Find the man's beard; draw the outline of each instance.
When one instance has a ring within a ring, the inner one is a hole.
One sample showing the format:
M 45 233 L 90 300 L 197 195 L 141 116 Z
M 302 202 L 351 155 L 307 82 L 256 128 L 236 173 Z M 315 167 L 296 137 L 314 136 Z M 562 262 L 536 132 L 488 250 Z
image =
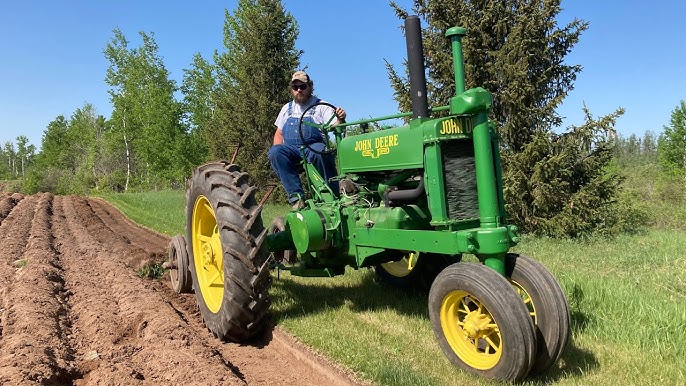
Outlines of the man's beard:
M 299 104 L 303 104 L 309 100 L 312 94 L 310 92 L 306 93 L 294 94 L 294 101 Z

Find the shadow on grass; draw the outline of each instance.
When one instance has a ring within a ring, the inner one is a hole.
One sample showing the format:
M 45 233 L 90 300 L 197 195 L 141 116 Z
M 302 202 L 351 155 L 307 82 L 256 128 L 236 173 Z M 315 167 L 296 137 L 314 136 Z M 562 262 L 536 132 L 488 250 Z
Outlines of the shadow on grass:
M 428 321 L 428 291 L 415 291 L 403 290 L 378 281 L 372 271 L 364 272 L 355 284 L 335 278 L 325 284 L 305 282 L 298 282 L 285 275 L 273 281 L 272 290 L 275 303 L 284 303 L 271 309 L 271 317 L 276 324 L 285 319 L 310 315 L 342 307 L 347 307 L 356 312 L 373 311 L 391 309 L 405 315 L 417 316 Z M 571 339 L 564 353 L 558 363 L 550 368 L 545 373 L 529 379 L 536 384 L 552 384 L 564 379 L 583 379 L 585 375 L 599 367 L 599 363 L 594 353 L 576 346 Z M 575 287 L 569 299 L 571 318 L 571 331 L 577 335 L 593 323 L 592 317 L 583 311 L 584 297 L 582 288 Z
M 272 317 L 277 323 L 284 318 L 315 314 L 333 308 L 348 307 L 355 312 L 380 310 L 390 308 L 407 315 L 420 316 L 428 320 L 428 292 L 410 291 L 405 291 L 377 281 L 373 273 L 370 271 L 362 274 L 359 284 L 352 285 L 337 278 L 327 279 L 333 281 L 325 285 L 314 283 L 299 283 L 286 276 L 274 280 L 271 292 L 275 302 L 279 302 L 279 296 L 288 299 L 289 306 L 283 307 L 272 307 L 271 312 Z
M 346 305 L 354 311 L 369 311 L 392 308 L 403 314 L 422 316 L 428 320 L 428 291 L 406 290 L 398 288 L 384 282 L 380 282 L 371 271 L 357 274 L 361 276 L 359 284 L 353 285 L 340 279 L 340 277 L 333 278 L 325 285 L 311 282 L 299 283 L 285 274 L 279 279 L 275 279 L 272 288 L 273 297 L 281 297 L 289 299 L 292 305 L 282 309 L 272 309 L 272 314 L 278 321 L 285 317 L 308 315 L 320 312 L 326 309 L 337 308 Z M 576 284 L 568 296 L 571 321 L 571 329 L 573 333 L 581 333 L 594 323 L 593 316 L 585 311 L 585 297 L 583 289 Z
M 599 363 L 595 355 L 589 351 L 578 347 L 574 345 L 573 341 L 570 341 L 564 353 L 558 362 L 542 374 L 529 379 L 537 384 L 553 384 L 564 379 L 570 380 L 575 379 L 581 380 L 589 373 L 599 368 Z
M 574 284 L 571 293 L 568 297 L 571 321 L 571 328 L 573 332 L 580 333 L 587 329 L 590 325 L 594 323 L 593 315 L 585 311 L 587 299 L 581 286 Z

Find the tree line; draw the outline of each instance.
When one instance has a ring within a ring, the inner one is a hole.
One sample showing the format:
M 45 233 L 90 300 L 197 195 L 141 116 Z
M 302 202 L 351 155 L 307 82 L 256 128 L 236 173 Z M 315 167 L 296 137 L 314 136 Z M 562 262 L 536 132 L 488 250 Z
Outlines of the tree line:
M 0 180 L 10 180 L 22 178 L 26 173 L 27 168 L 32 165 L 36 150 L 35 146 L 30 144 L 27 136 L 19 135 L 14 143 L 9 141 L 5 142 L 0 150 Z
M 295 48 L 299 30 L 295 19 L 278 0 L 239 0 L 235 10 L 225 12 L 223 52 L 215 51 L 211 60 L 196 53 L 179 86 L 170 79 L 152 33 L 139 32 L 140 44 L 134 47 L 118 29 L 102 52 L 109 63 L 105 78 L 113 110 L 109 119 L 100 115 L 87 103 L 69 117 L 59 116 L 46 127 L 39 152 L 21 136 L 16 144 L 6 143 L 0 152 L 0 179 L 22 179 L 23 189 L 29 192 L 48 190 L 57 193 L 86 193 L 103 190 L 126 191 L 183 187 L 192 168 L 210 159 L 234 159 L 263 186 L 278 183 L 265 156 L 273 136 L 273 121 L 283 103 L 289 101 L 289 75 L 300 66 L 301 51 Z M 450 46 L 443 34 L 447 28 L 458 25 L 467 28 L 469 35 L 463 42 L 467 88 L 481 86 L 493 92 L 494 102 L 491 118 L 500 135 L 504 185 L 508 216 L 526 232 L 573 237 L 594 232 L 613 232 L 634 227 L 631 205 L 619 206 L 623 177 L 620 166 L 652 159 L 673 176 L 683 175 L 686 165 L 685 102 L 674 109 L 669 126 L 658 136 L 648 132 L 643 138 L 617 136 L 615 124 L 623 109 L 597 117 L 584 107 L 585 122 L 560 132 L 561 118 L 556 110 L 572 88 L 582 66 L 565 64 L 565 57 L 580 40 L 589 23 L 578 18 L 560 27 L 557 23 L 561 0 L 507 0 L 491 1 L 415 0 L 411 9 L 404 9 L 391 1 L 389 10 L 402 19 L 411 13 L 419 15 L 422 20 L 430 105 L 447 105 L 455 90 Z M 407 70 L 387 64 L 388 76 L 401 112 L 410 110 Z

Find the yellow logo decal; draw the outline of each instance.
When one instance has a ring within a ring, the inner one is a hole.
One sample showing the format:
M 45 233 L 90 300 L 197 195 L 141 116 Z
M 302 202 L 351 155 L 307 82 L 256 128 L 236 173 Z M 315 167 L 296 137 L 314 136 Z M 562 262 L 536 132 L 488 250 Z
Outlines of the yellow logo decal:
M 465 126 L 461 125 L 462 122 L 457 119 L 453 118 L 442 121 L 442 125 L 439 134 L 442 135 L 465 134 L 469 134 L 474 130 L 471 124 L 471 120 L 464 120 Z
M 390 154 L 390 148 L 398 145 L 398 134 L 389 135 L 375 138 L 356 141 L 354 150 L 361 153 L 363 157 L 379 158 L 384 155 Z

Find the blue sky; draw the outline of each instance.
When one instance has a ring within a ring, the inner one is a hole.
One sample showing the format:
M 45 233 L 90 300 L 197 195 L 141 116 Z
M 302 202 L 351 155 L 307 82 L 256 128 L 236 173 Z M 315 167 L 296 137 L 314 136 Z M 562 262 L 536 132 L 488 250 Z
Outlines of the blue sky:
M 109 118 L 111 107 L 104 78 L 108 64 L 102 52 L 116 27 L 121 29 L 133 46 L 139 44 L 138 31 L 153 32 L 169 75 L 180 85 L 184 69 L 189 67 L 194 53 L 199 52 L 209 60 L 214 49 L 223 50 L 222 29 L 225 9 L 233 11 L 236 0 L 171 1 L 149 0 L 94 1 L 90 0 L 57 1 L 51 0 L 27 0 L 4 3 L 0 15 L 0 142 L 15 141 L 17 135 L 26 135 L 32 144 L 39 146 L 46 126 L 59 115 L 69 116 L 87 102 L 93 104 L 99 114 Z M 567 63 L 583 65 L 584 69 L 578 76 L 575 87 L 559 110 L 567 125 L 582 124 L 582 103 L 596 116 L 610 113 L 623 106 L 627 113 L 616 122 L 620 135 L 641 134 L 648 130 L 660 133 L 669 122 L 671 112 L 686 95 L 686 52 L 683 41 L 683 17 L 686 13 L 686 2 L 681 1 L 563 0 L 559 21 L 564 24 L 575 17 L 591 22 L 589 27 L 567 58 Z M 404 38 L 399 28 L 400 23 L 385 0 L 314 1 L 284 0 L 283 4 L 298 20 L 300 32 L 296 47 L 305 51 L 301 61 L 315 82 L 318 96 L 347 109 L 349 120 L 394 114 L 397 110 L 386 73 L 384 59 L 399 66 L 406 55 Z M 411 0 L 397 0 L 398 4 L 410 7 Z

